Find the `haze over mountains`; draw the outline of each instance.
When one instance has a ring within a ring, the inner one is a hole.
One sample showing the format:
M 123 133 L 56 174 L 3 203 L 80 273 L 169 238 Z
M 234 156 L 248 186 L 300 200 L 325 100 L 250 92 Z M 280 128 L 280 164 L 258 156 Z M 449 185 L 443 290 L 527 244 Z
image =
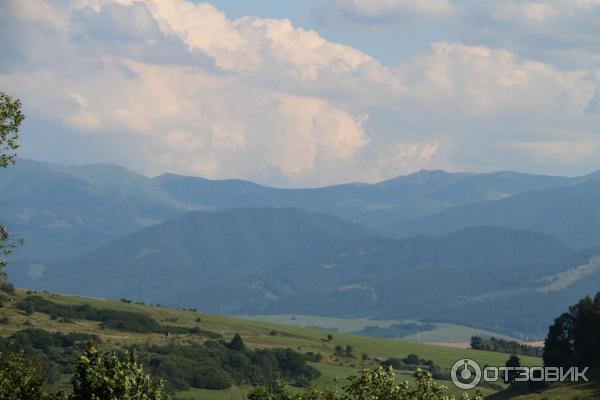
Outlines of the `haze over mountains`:
M 541 336 L 558 311 L 600 285 L 600 264 L 595 257 L 600 252 L 600 180 L 597 174 L 574 178 L 508 173 L 477 174 L 424 171 L 375 184 L 349 184 L 313 189 L 278 189 L 238 180 L 215 181 L 167 174 L 151 179 L 112 165 L 64 166 L 19 159 L 17 166 L 0 174 L 0 219 L 27 241 L 12 260 L 11 278 L 16 284 L 27 287 L 106 297 L 123 297 L 227 313 L 295 313 L 447 321 L 523 335 Z

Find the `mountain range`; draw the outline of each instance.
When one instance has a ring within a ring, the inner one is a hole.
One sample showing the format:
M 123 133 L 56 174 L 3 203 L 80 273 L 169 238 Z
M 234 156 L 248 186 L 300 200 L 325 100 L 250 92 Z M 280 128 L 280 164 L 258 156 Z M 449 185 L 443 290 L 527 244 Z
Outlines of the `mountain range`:
M 66 166 L 23 160 L 0 174 L 0 220 L 27 242 L 11 259 L 10 277 L 16 284 L 27 287 L 114 298 L 124 297 L 221 313 L 296 313 L 354 317 L 358 316 L 452 322 L 515 334 L 540 337 L 553 317 L 567 305 L 600 287 L 600 181 L 598 173 L 574 178 L 504 172 L 481 174 L 424 171 L 375 184 L 354 183 L 320 188 L 298 189 L 273 188 L 239 180 L 220 181 L 166 174 L 152 179 L 113 165 Z

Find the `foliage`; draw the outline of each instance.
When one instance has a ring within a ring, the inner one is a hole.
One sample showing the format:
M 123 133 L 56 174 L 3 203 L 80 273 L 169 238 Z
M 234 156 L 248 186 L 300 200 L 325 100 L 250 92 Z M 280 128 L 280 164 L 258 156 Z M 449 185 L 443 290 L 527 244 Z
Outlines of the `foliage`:
M 11 164 L 14 164 L 16 156 L 13 152 L 19 148 L 18 140 L 19 134 L 19 128 L 25 117 L 21 110 L 21 104 L 20 100 L 14 98 L 0 91 L 0 167 L 5 168 Z
M 386 369 L 380 367 L 372 370 L 365 370 L 358 376 L 349 377 L 349 384 L 340 392 L 329 390 L 322 390 L 315 388 L 310 389 L 301 393 L 291 393 L 282 382 L 277 382 L 269 387 L 260 387 L 252 391 L 248 396 L 248 400 L 451 400 L 455 397 L 448 394 L 447 388 L 434 382 L 430 374 L 420 370 L 415 371 L 415 387 L 406 382 L 398 384 L 395 381 L 395 374 L 391 368 Z M 481 396 L 477 394 L 473 398 L 464 393 L 463 400 L 480 400 Z
M 578 366 L 585 367 L 600 367 L 600 322 L 600 291 L 593 300 L 588 296 L 579 301 L 576 305 L 571 306 L 568 313 L 565 313 L 558 317 L 550 328 L 545 343 L 543 357 L 545 366 L 562 367 Z
M 241 385 L 269 385 L 279 379 L 284 380 L 297 386 L 307 386 L 310 381 L 318 377 L 320 373 L 314 368 L 306 364 L 307 361 L 315 361 L 320 358 L 313 353 L 301 354 L 291 349 L 264 349 L 250 350 L 245 347 L 241 350 L 233 349 L 229 343 L 209 341 L 203 344 L 158 346 L 147 346 L 137 345 L 132 347 L 155 376 L 165 379 L 170 388 L 180 390 L 186 390 L 191 387 L 205 389 L 227 389 L 234 383 Z
M 92 335 L 72 332 L 67 334 L 63 334 L 58 332 L 50 332 L 40 329 L 25 329 L 15 333 L 9 337 L 0 339 L 0 351 L 7 354 L 16 354 L 23 353 L 26 358 L 35 362 L 40 372 L 44 377 L 45 383 L 54 384 L 59 378 L 61 374 L 72 373 L 76 364 L 78 356 L 85 347 L 85 343 L 90 340 L 101 341 L 96 335 Z
M 195 327 L 191 328 L 171 326 L 162 326 L 154 319 L 142 313 L 133 312 L 108 309 L 100 309 L 87 305 L 64 305 L 55 303 L 40 296 L 28 296 L 17 304 L 17 308 L 29 315 L 34 312 L 42 312 L 54 317 L 59 317 L 71 319 L 84 319 L 100 322 L 101 328 L 111 329 L 129 332 L 144 333 L 188 333 L 200 335 L 209 338 L 221 338 L 220 334 Z
M 68 400 L 67 396 L 62 392 L 58 392 L 52 393 L 45 390 L 43 386 L 44 379 L 40 370 L 30 362 L 26 361 L 22 353 L 12 353 L 0 352 L 0 399 L 5 400 Z
M 397 370 L 404 369 L 408 366 L 412 366 L 425 365 L 431 368 L 434 364 L 433 361 L 420 358 L 417 354 L 410 354 L 405 357 L 401 359 L 392 357 L 385 360 L 380 363 L 385 367 L 391 367 Z
M 80 358 L 72 381 L 73 389 L 71 400 L 159 400 L 167 398 L 164 391 L 164 382 L 155 380 L 149 375 L 145 373 L 141 364 L 136 361 L 131 353 L 118 356 L 113 352 L 105 353 L 99 352 L 91 342 L 85 352 Z
M 471 339 L 471 347 L 472 349 L 489 351 L 498 352 L 536 357 L 540 357 L 542 354 L 542 349 L 517 342 L 493 337 L 487 338 L 479 336 L 473 336 Z
M 510 358 L 506 361 L 505 366 L 509 368 L 517 368 L 521 367 L 521 363 L 519 358 L 518 356 L 513 354 Z M 516 376 L 516 372 L 511 370 L 512 371 L 507 371 L 505 378 L 506 382 L 511 383 L 515 381 Z
M 51 315 L 68 318 L 86 319 L 101 322 L 103 327 L 126 331 L 143 333 L 160 331 L 161 327 L 159 323 L 153 319 L 143 314 L 126 311 L 113 310 L 107 309 L 97 309 L 87 305 L 64 305 L 58 304 L 39 296 L 29 296 L 17 304 L 17 308 L 26 311 L 31 308 L 35 311 L 42 312 Z
M 5 168 L 14 163 L 16 156 L 14 152 L 19 146 L 18 140 L 19 134 L 19 127 L 24 120 L 24 116 L 21 110 L 21 102 L 0 91 L 0 168 Z M 6 280 L 6 272 L 4 268 L 7 263 L 4 257 L 10 254 L 13 250 L 22 241 L 11 241 L 8 229 L 5 225 L 0 225 L 0 281 Z
M 245 345 L 240 335 L 236 333 L 229 344 L 228 345 L 229 348 L 233 350 L 240 351 L 244 350 L 245 346 Z
M 0 398 L 7 400 L 36 400 L 42 398 L 42 391 L 43 379 L 39 373 L 35 368 L 25 361 L 22 354 L 9 354 L 0 352 Z

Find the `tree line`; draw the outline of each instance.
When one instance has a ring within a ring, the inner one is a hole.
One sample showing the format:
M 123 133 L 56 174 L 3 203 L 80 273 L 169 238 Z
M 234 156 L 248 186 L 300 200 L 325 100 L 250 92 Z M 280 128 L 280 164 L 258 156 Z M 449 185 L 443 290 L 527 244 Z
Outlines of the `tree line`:
M 593 297 L 587 296 L 574 305 L 570 307 L 568 312 L 564 313 L 555 319 L 549 330 L 545 343 L 543 355 L 544 365 L 556 367 L 570 367 L 574 366 L 583 367 L 600 368 L 600 291 Z
M 497 352 L 518 355 L 537 357 L 541 357 L 543 352 L 542 347 L 535 347 L 514 341 L 491 337 L 475 336 L 471 337 L 470 346 L 472 349 Z

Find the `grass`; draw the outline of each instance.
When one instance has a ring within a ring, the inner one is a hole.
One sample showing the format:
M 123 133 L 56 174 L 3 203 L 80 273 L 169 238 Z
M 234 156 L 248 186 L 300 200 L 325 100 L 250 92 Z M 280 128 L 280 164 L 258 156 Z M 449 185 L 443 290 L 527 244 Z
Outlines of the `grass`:
M 291 348 L 301 352 L 314 352 L 323 354 L 322 362 L 315 365 L 323 374 L 315 383 L 330 387 L 344 384 L 346 377 L 359 371 L 363 366 L 372 367 L 378 364 L 376 360 L 391 357 L 403 358 L 410 354 L 415 354 L 424 359 L 429 359 L 441 367 L 450 368 L 454 362 L 462 358 L 471 358 L 483 365 L 503 365 L 508 358 L 507 354 L 420 344 L 396 340 L 391 340 L 333 332 L 333 339 L 330 343 L 326 337 L 329 332 L 313 328 L 297 327 L 260 321 L 213 315 L 192 311 L 90 298 L 36 292 L 36 294 L 60 304 L 87 304 L 93 307 L 128 311 L 141 312 L 155 319 L 164 325 L 190 327 L 198 326 L 202 329 L 220 333 L 227 340 L 237 333 L 241 334 L 247 346 L 254 348 Z M 104 346 L 115 348 L 135 343 L 158 344 L 199 342 L 205 340 L 197 335 L 183 334 L 167 336 L 163 334 L 151 333 L 147 334 L 129 333 L 100 328 L 97 322 L 82 320 L 76 320 L 71 323 L 62 323 L 57 320 L 51 320 L 48 315 L 36 311 L 29 317 L 5 300 L 4 305 L 0 310 L 0 317 L 9 317 L 9 324 L 0 325 L 0 336 L 7 336 L 19 330 L 30 327 L 34 327 L 66 333 L 74 331 L 97 334 L 102 340 Z M 234 387 L 225 391 L 193 390 L 177 393 L 178 398 L 205 399 L 241 399 L 248 388 Z M 335 345 L 351 345 L 354 349 L 355 358 L 336 359 L 333 355 Z M 541 360 L 533 357 L 521 357 L 522 364 L 530 366 L 541 365 Z M 27 295 L 25 291 L 18 290 L 14 300 L 17 301 Z M 365 365 L 360 359 L 363 353 L 368 354 L 369 360 Z M 402 380 L 410 380 L 412 377 L 401 375 Z
M 507 400 L 511 399 L 518 400 L 577 400 L 600 399 L 600 383 L 597 381 L 593 382 L 576 384 L 554 384 L 537 392 L 529 393 L 528 387 L 517 388 L 504 391 L 490 396 L 488 400 Z
M 365 318 L 341 318 L 299 315 L 283 314 L 281 315 L 244 315 L 238 316 L 241 318 L 300 327 L 315 327 L 320 329 L 343 333 L 353 333 L 361 330 L 368 326 L 388 327 L 393 324 L 415 322 L 406 320 L 380 320 Z M 489 331 L 457 325 L 440 323 L 434 323 L 435 329 L 417 334 L 402 337 L 402 340 L 407 341 L 425 343 L 464 343 L 469 342 L 472 336 L 492 336 L 508 340 L 516 340 L 515 338 Z

